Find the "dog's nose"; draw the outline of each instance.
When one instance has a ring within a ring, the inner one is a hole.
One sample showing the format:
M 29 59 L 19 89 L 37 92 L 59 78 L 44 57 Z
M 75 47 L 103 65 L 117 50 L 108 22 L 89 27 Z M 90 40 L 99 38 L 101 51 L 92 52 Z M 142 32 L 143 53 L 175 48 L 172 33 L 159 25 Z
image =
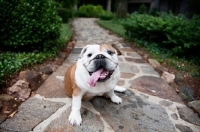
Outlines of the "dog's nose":
M 96 56 L 95 59 L 104 59 L 105 57 L 106 56 L 100 54 Z

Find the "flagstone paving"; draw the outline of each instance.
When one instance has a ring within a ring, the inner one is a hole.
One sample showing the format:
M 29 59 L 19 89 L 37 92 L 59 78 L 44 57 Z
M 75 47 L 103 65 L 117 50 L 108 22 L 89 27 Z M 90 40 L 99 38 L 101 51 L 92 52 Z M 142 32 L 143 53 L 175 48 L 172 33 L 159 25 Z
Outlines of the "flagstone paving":
M 136 52 L 120 37 L 114 35 L 110 35 L 108 31 L 98 26 L 95 22 L 96 19 L 90 18 L 78 18 L 73 21 L 73 25 L 75 32 L 76 43 L 72 52 L 60 67 L 54 72 L 50 76 L 38 89 L 35 96 L 31 97 L 20 106 L 17 114 L 3 122 L 0 126 L 0 132 L 10 132 L 15 131 L 20 132 L 24 131 L 43 132 L 111 132 L 179 132 L 199 132 L 200 128 L 200 119 L 191 109 L 184 105 L 180 98 L 176 93 L 159 75 L 148 62 L 147 62 Z M 90 101 L 83 101 L 82 104 L 81 113 L 83 121 L 81 126 L 73 126 L 68 123 L 68 118 L 71 108 L 71 99 L 65 94 L 64 90 L 63 77 L 68 67 L 77 60 L 82 48 L 88 44 L 101 44 L 104 43 L 114 43 L 119 47 L 123 54 L 124 55 L 119 56 L 119 65 L 121 72 L 121 78 L 117 84 L 128 89 L 123 93 L 116 93 L 123 99 L 123 103 L 119 105 L 114 104 L 108 99 L 101 97 L 94 98 Z

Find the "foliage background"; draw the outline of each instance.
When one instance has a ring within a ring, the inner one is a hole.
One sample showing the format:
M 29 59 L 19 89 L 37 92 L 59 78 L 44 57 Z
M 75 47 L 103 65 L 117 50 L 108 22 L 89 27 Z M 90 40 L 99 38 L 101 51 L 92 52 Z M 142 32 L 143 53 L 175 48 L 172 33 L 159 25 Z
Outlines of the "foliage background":
M 55 40 L 59 38 L 60 32 L 60 26 L 61 20 L 59 16 L 57 14 L 56 8 L 52 1 L 50 0 L 20 0 L 22 1 L 16 0 L 1 0 L 0 3 L 0 24 L 1 22 L 0 29 L 0 35 L 1 33 L 0 40 L 0 44 L 2 48 L 2 49 L 7 50 L 24 50 L 28 51 L 39 50 L 48 50 L 55 46 Z
M 0 85 L 4 84 L 4 79 L 17 71 L 41 62 L 48 58 L 51 58 L 55 56 L 58 50 L 62 48 L 70 38 L 72 35 L 69 24 L 61 24 L 62 20 L 58 15 L 56 7 L 55 1 L 49 0 L 0 0 L 0 23 L 1 21 L 0 30 L 0 47 L 1 45 L 0 52 Z
M 182 15 L 174 16 L 173 14 L 161 13 L 159 17 L 152 16 L 147 14 L 142 14 L 134 13 L 130 15 L 126 18 L 127 19 L 122 20 L 122 25 L 124 26 L 126 37 L 131 40 L 142 40 L 148 42 L 148 44 L 152 44 L 157 45 L 163 49 L 169 49 L 170 52 L 174 55 L 178 55 L 187 57 L 191 55 L 199 55 L 200 43 L 200 20 L 199 16 L 195 16 L 191 19 L 187 19 Z

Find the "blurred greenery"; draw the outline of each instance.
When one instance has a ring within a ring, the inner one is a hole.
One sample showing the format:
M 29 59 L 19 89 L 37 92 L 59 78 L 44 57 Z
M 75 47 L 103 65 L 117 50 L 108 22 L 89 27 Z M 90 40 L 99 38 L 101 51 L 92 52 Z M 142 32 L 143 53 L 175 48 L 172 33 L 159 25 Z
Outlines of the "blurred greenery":
M 62 48 L 71 37 L 72 35 L 72 33 L 70 29 L 69 24 L 62 24 L 61 30 L 61 34 L 59 38 L 56 43 L 57 43 L 56 47 L 54 47 L 50 50 L 48 51 L 44 51 L 26 52 L 22 52 L 0 51 L 0 84 L 3 84 L 4 82 L 4 78 L 22 69 L 28 67 L 26 66 L 31 66 L 35 64 L 41 63 L 46 59 L 55 57 L 56 54 L 58 50 Z
M 125 31 L 123 26 L 121 25 L 119 20 L 117 19 L 113 19 L 111 20 L 97 20 L 97 23 L 103 27 L 110 30 L 119 35 L 123 37 L 125 36 Z
M 148 44 L 155 43 L 160 47 L 164 49 L 168 49 L 174 55 L 178 56 L 182 56 L 191 58 L 191 57 L 199 55 L 200 47 L 200 20 L 199 16 L 194 15 L 194 17 L 190 19 L 185 18 L 183 15 L 174 16 L 172 13 L 166 14 L 168 13 L 160 13 L 159 17 L 152 16 L 147 14 L 143 14 L 133 13 L 126 18 L 122 20 L 122 25 L 124 26 L 126 37 L 129 39 L 136 40 L 140 40 L 147 41 Z M 196 60 L 198 61 L 196 62 L 200 64 L 200 61 Z
M 72 8 L 73 9 L 59 8 L 61 7 L 57 8 L 58 15 L 62 18 L 62 22 L 65 23 L 66 23 L 75 17 L 76 13 L 76 11 Z
M 106 12 L 105 11 L 101 5 L 97 5 L 97 6 L 89 4 L 85 5 L 83 5 L 79 7 L 78 12 L 78 16 L 81 17 L 99 17 L 99 14 Z
M 143 3 L 139 8 L 138 13 L 141 14 L 146 14 L 146 7 Z
M 61 25 L 61 19 L 57 14 L 56 7 L 52 0 L 17 0 L 1 0 L 0 3 L 0 30 L 0 41 L 1 49 L 5 50 L 26 51 L 31 51 L 38 50 L 43 51 L 48 50 L 55 46 L 55 40 L 59 38 L 60 32 L 59 30 Z
M 116 16 L 111 12 L 105 11 L 104 13 L 100 13 L 99 16 L 100 19 L 103 20 L 110 20 L 114 18 Z

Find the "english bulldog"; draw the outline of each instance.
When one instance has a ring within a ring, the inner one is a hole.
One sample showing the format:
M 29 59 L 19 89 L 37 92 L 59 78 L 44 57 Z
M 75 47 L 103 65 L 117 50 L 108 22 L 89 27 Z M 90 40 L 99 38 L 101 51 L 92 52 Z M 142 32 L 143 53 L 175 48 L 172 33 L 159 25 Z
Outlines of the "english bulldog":
M 96 96 L 104 96 L 110 98 L 112 102 L 118 104 L 122 103 L 122 99 L 115 94 L 114 91 L 115 90 L 120 92 L 124 92 L 126 89 L 122 87 L 116 85 L 120 77 L 120 72 L 118 62 L 118 55 L 121 55 L 121 53 L 117 47 L 113 43 L 112 45 L 108 44 L 102 44 L 100 45 L 88 45 L 83 48 L 79 56 L 79 57 L 78 61 L 69 67 L 65 75 L 64 81 L 65 83 L 65 90 L 68 96 L 72 97 L 72 105 L 71 112 L 68 119 L 71 124 L 74 125 L 74 124 L 79 125 L 82 123 L 82 120 L 80 112 L 81 106 L 81 100 L 89 100 Z

